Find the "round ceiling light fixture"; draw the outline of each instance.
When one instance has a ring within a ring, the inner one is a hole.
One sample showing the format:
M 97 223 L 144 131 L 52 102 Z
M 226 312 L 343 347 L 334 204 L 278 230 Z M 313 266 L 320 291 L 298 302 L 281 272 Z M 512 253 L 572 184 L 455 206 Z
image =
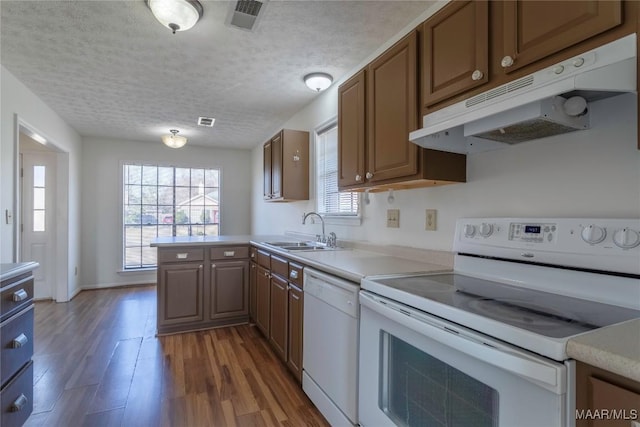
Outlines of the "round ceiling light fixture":
M 147 0 L 147 4 L 157 20 L 166 27 L 172 30 L 174 34 L 178 31 L 185 31 L 193 27 L 203 15 L 203 8 L 199 1 L 195 0 Z
M 318 72 L 309 74 L 304 77 L 304 81 L 307 87 L 313 91 L 320 92 L 328 88 L 332 84 L 333 80 L 332 75 L 325 73 Z
M 184 146 L 187 142 L 187 137 L 176 135 L 180 132 L 175 129 L 170 129 L 170 134 L 162 135 L 161 139 L 163 143 L 167 146 L 171 148 L 180 148 Z

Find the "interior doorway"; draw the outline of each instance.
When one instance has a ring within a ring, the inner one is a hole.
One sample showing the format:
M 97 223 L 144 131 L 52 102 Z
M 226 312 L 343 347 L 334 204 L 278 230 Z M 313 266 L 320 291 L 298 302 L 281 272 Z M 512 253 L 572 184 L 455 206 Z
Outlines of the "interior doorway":
M 27 125 L 17 120 L 16 159 L 16 234 L 15 254 L 18 262 L 34 261 L 39 263 L 40 267 L 34 271 L 34 299 L 51 299 L 58 301 L 69 301 L 68 282 L 68 241 L 68 153 L 62 151 Z

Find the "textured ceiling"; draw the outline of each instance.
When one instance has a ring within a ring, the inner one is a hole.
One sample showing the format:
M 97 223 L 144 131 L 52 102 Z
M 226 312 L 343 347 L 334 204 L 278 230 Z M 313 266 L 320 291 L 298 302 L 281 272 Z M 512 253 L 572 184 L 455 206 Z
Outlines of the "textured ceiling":
M 193 29 L 175 35 L 156 21 L 144 1 L 14 1 L 0 0 L 0 62 L 83 136 L 96 136 L 155 142 L 171 128 L 177 128 L 195 145 L 225 147 L 250 148 L 261 142 L 295 113 L 318 96 L 303 85 L 302 78 L 307 73 L 319 71 L 331 73 L 337 81 L 430 6 L 432 1 L 268 1 L 255 31 L 249 32 L 225 25 L 228 12 L 235 2 L 203 0 L 204 16 Z M 197 127 L 198 116 L 215 117 L 214 128 Z

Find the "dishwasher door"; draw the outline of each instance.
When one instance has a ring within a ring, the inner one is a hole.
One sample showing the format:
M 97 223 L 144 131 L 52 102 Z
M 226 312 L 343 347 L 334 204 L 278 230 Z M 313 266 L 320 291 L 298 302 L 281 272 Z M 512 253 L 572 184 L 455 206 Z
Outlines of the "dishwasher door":
M 304 327 L 303 350 L 303 389 L 332 426 L 357 425 L 358 379 L 358 336 L 359 324 L 358 285 L 305 267 L 304 272 Z

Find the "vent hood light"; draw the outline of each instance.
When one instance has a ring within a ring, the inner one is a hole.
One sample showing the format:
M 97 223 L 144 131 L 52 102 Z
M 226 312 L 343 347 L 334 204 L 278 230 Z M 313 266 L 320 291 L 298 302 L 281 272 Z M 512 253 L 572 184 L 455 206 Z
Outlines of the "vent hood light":
M 632 34 L 620 39 L 537 72 L 424 116 L 423 128 L 410 133 L 409 140 L 423 147 L 443 151 L 461 153 L 474 153 L 501 148 L 517 143 L 589 128 L 589 116 L 587 103 L 636 90 L 636 35 Z

